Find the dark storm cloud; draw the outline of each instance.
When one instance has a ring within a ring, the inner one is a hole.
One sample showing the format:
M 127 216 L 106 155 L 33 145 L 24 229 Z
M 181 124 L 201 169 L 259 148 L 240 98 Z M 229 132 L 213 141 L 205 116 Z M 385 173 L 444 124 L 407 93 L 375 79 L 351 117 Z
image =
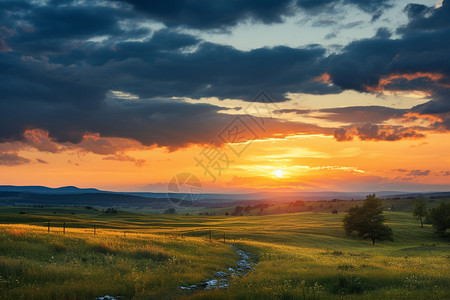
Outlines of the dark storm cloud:
M 158 1 L 125 0 L 123 1 L 130 4 L 138 11 L 144 13 L 147 17 L 161 22 L 170 27 L 175 26 L 179 26 L 203 29 L 211 29 L 222 28 L 235 25 L 242 21 L 250 19 L 267 24 L 282 22 L 282 17 L 294 14 L 292 0 L 267 1 L 253 0 L 220 0 L 216 1 L 204 0 L 191 1 L 187 0 Z
M 309 12 L 331 11 L 338 6 L 347 5 L 353 5 L 364 11 L 375 15 L 380 16 L 382 10 L 390 6 L 390 0 L 370 0 L 366 1 L 352 0 L 280 0 L 276 1 L 246 0 L 199 0 L 195 1 L 185 0 L 161 1 L 123 0 L 122 1 L 131 5 L 135 10 L 142 13 L 149 18 L 163 23 L 169 27 L 186 27 L 200 29 L 224 29 L 249 20 L 266 24 L 281 23 L 284 17 L 294 15 L 299 10 L 303 10 Z
M 315 9 L 319 8 L 322 9 L 325 7 L 333 7 L 337 5 L 348 4 L 356 5 L 359 8 L 364 11 L 372 13 L 377 12 L 383 9 L 387 8 L 391 6 L 390 0 L 369 0 L 365 1 L 355 0 L 342 0 L 338 1 L 334 0 L 296 0 L 296 5 L 302 8 L 307 9 Z
M 450 1 L 443 1 L 443 6 L 436 8 L 413 4 L 408 5 L 405 10 L 409 17 L 409 22 L 398 30 L 402 37 L 396 39 L 390 39 L 390 35 L 386 32 L 378 30 L 376 37 L 352 42 L 343 49 L 342 53 L 330 56 L 328 72 L 333 83 L 343 89 L 351 89 L 362 92 L 379 92 L 384 90 L 397 91 L 407 91 L 418 90 L 429 94 L 432 99 L 430 102 L 416 106 L 411 111 L 423 114 L 444 114 L 450 112 L 450 61 L 449 57 L 450 49 Z M 448 115 L 443 115 L 442 125 L 448 129 Z
M 392 34 L 388 28 L 384 27 L 380 27 L 379 29 L 378 27 L 375 37 L 378 38 L 382 38 L 387 39 L 391 37 L 392 35 Z
M 129 32 L 117 23 L 127 13 L 117 12 L 111 7 L 82 6 L 73 8 L 73 16 L 67 6 L 54 6 L 38 7 L 9 7 L 9 13 L 2 14 L 4 27 L 1 36 L 10 50 L 0 54 L 0 142 L 20 140 L 41 151 L 58 152 L 59 148 L 52 143 L 29 134 L 24 137 L 24 132 L 31 129 L 41 129 L 49 132 L 50 138 L 59 143 L 81 143 L 86 133 L 99 133 L 101 137 L 120 137 L 134 139 L 145 145 L 165 146 L 174 149 L 194 143 L 209 143 L 213 137 L 231 121 L 233 117 L 219 112 L 224 108 L 203 104 L 191 104 L 177 101 L 156 99 L 176 97 L 199 97 L 239 98 L 251 102 L 256 92 L 264 88 L 274 97 L 274 101 L 285 101 L 284 94 L 289 91 L 296 92 L 321 93 L 338 92 L 336 88 L 320 82 L 309 83 L 323 71 L 325 49 L 318 47 L 296 49 L 285 47 L 263 48 L 250 51 L 241 51 L 231 47 L 202 42 L 193 36 L 166 29 L 154 32 L 151 38 L 133 42 L 121 40 Z M 107 97 L 111 90 L 132 93 L 148 100 L 129 102 Z M 303 130 L 324 131 L 305 124 L 292 124 L 275 121 L 275 128 Z M 102 42 L 85 41 L 100 35 L 115 36 Z M 132 26 L 130 38 L 137 37 Z
M 222 98 L 238 98 L 250 101 L 256 92 L 264 87 L 274 97 L 274 101 L 283 101 L 285 92 L 303 92 L 317 94 L 337 92 L 337 88 L 321 83 L 309 83 L 312 79 L 320 75 L 324 67 L 323 57 L 325 50 L 318 47 L 295 49 L 285 47 L 263 48 L 245 52 L 230 47 L 207 43 L 200 44 L 195 52 L 185 53 L 174 50 L 195 45 L 199 42 L 191 36 L 161 30 L 155 33 L 152 39 L 142 42 L 124 42 L 89 50 L 89 54 L 82 60 L 76 55 L 69 66 L 64 63 L 70 57 L 59 55 L 37 58 L 14 52 L 3 53 L 0 57 L 0 66 L 4 72 L 0 73 L 1 81 L 2 102 L 25 101 L 74 105 L 81 107 L 92 108 L 101 104 L 108 90 L 120 90 L 137 94 L 142 97 L 190 97 L 195 98 L 211 96 Z
M 196 99 L 203 97 L 235 98 L 250 102 L 257 92 L 264 89 L 277 101 L 286 101 L 286 93 L 330 94 L 349 89 L 367 92 L 380 87 L 380 80 L 391 74 L 424 72 L 444 74 L 438 80 L 423 75 L 412 80 L 398 77 L 383 84 L 381 88 L 395 90 L 420 89 L 431 93 L 434 98 L 432 102 L 414 108 L 418 113 L 440 113 L 450 110 L 448 99 L 449 50 L 450 46 L 449 31 L 445 18 L 448 14 L 448 0 L 439 9 L 414 7 L 406 8 L 411 21 L 400 30 L 401 38 L 393 40 L 385 29 L 380 29 L 375 37 L 350 43 L 338 54 L 326 57 L 326 49 L 318 45 L 296 48 L 282 46 L 241 51 L 232 47 L 205 42 L 192 35 L 180 33 L 177 27 L 187 27 L 205 30 L 226 28 L 250 20 L 268 24 L 280 22 L 298 10 L 332 9 L 338 5 L 350 4 L 375 15 L 388 6 L 390 2 L 381 0 L 360 2 L 355 0 L 291 1 L 129 1 L 90 2 L 51 1 L 47 5 L 26 1 L 1 1 L 0 7 L 0 142 L 22 140 L 43 151 L 52 152 L 60 151 L 53 144 L 25 137 L 24 132 L 35 128 L 47 131 L 58 142 L 80 143 L 87 132 L 97 133 L 102 137 L 119 137 L 135 139 L 145 145 L 156 145 L 176 148 L 195 143 L 205 143 L 231 120 L 232 116 L 219 112 L 224 108 L 203 104 L 192 104 L 164 99 L 175 97 L 188 97 Z M 393 128 L 355 126 L 353 130 L 343 128 L 334 133 L 338 139 L 345 140 L 356 135 L 363 139 L 377 139 L 392 140 L 418 136 L 419 133 Z M 370 109 L 328 109 L 326 118 L 356 123 L 366 117 L 365 122 L 378 123 L 400 112 L 384 108 Z M 333 133 L 328 129 L 312 125 L 274 120 L 274 128 L 287 131 Z M 143 101 L 127 101 L 108 96 L 112 90 L 138 95 Z M 153 32 L 140 24 L 145 21 L 163 22 L 169 27 Z M 332 83 L 314 80 L 326 72 L 330 74 Z M 450 123 L 446 118 L 441 124 L 446 126 Z
M 161 45 L 155 43 L 153 39 L 143 42 L 125 42 L 116 44 L 114 48 L 106 47 L 99 49 L 93 50 L 87 60 L 94 67 L 89 70 L 90 82 L 99 81 L 95 78 L 108 79 L 99 83 L 107 88 L 112 87 L 144 97 L 185 97 L 198 98 L 202 97 L 235 98 L 251 101 L 255 93 L 263 88 L 271 94 L 274 101 L 285 101 L 285 92 L 301 92 L 315 94 L 323 94 L 340 92 L 337 88 L 321 82 L 311 82 L 315 77 L 319 76 L 325 67 L 323 57 L 326 51 L 321 47 L 294 48 L 280 46 L 272 48 L 261 48 L 248 51 L 241 51 L 229 46 L 224 46 L 205 42 L 197 45 L 197 49 L 193 52 L 173 51 L 165 51 L 175 49 L 160 49 Z M 176 46 L 193 46 L 191 44 Z
M 410 20 L 406 26 L 400 28 L 398 32 L 405 32 L 417 30 L 430 30 L 441 29 L 446 28 L 450 26 L 450 5 L 448 1 L 444 1 L 442 6 L 436 9 L 433 7 L 427 7 L 423 5 L 415 4 L 410 4 L 406 6 L 405 11 L 407 13 Z
M 137 26 L 139 20 L 128 11 L 105 6 L 87 5 L 71 5 L 67 2 L 57 2 L 53 5 L 40 5 L 21 2 L 16 4 L 2 3 L 0 7 L 4 9 L 0 16 L 1 25 L 12 33 L 7 44 L 15 51 L 35 55 L 60 54 L 66 52 L 70 49 L 77 48 L 88 39 L 98 37 L 112 37 L 116 40 L 142 37 L 149 34 L 148 29 Z
M 450 48 L 450 41 L 449 37 L 450 31 L 448 24 L 444 26 L 442 21 L 434 22 L 435 18 L 440 20 L 444 13 L 450 19 L 449 8 L 449 1 L 444 1 L 442 8 L 432 9 L 432 13 L 420 27 L 417 23 L 418 17 L 411 17 L 410 22 L 401 31 L 403 36 L 399 39 L 390 39 L 387 34 L 380 32 L 373 38 L 360 40 L 351 43 L 344 48 L 342 54 L 331 56 L 329 72 L 334 83 L 346 89 L 352 89 L 360 91 L 367 91 L 367 87 L 373 87 L 377 86 L 381 78 L 390 74 L 426 72 L 445 74 L 447 77 L 450 73 L 450 63 L 448 59 L 448 55 Z M 424 24 L 435 24 L 436 22 L 443 26 L 431 27 Z M 391 89 L 403 87 L 400 81 L 398 85 L 392 85 Z
M 5 106 L 0 112 L 2 124 L 1 129 L 3 141 L 22 140 L 31 146 L 41 151 L 54 152 L 60 151 L 53 142 L 49 142 L 44 136 L 28 133 L 24 137 L 23 133 L 26 129 L 38 128 L 49 132 L 49 137 L 60 143 L 69 142 L 79 144 L 81 149 L 100 154 L 113 154 L 127 145 L 99 145 L 99 141 L 89 142 L 82 138 L 88 133 L 99 133 L 101 137 L 115 137 L 133 139 L 144 145 L 164 146 L 170 149 L 175 149 L 193 144 L 207 144 L 216 138 L 218 134 L 231 123 L 236 116 L 220 113 L 224 108 L 206 104 L 190 104 L 185 102 L 168 100 L 131 101 L 127 100 L 111 99 L 97 106 L 86 109 L 80 109 L 75 103 L 52 103 L 42 107 L 42 102 L 26 102 L 26 109 L 20 105 Z M 286 122 L 274 119 L 265 121 L 270 128 L 263 134 L 265 138 L 276 134 L 294 132 L 326 133 L 328 129 L 324 129 L 314 125 Z

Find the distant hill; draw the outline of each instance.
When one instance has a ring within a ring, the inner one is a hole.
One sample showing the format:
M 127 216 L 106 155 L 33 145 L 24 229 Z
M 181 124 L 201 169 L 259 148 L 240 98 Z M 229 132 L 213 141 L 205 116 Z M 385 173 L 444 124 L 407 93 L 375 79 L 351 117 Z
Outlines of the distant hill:
M 4 185 L 0 185 L 0 192 L 23 192 L 28 193 L 51 194 L 73 194 L 96 193 L 100 193 L 104 192 L 94 188 L 82 189 L 78 188 L 74 186 L 68 186 L 56 188 L 51 188 L 43 186 L 20 186 Z
M 0 206 L 93 206 L 133 208 L 166 208 L 172 205 L 166 193 L 134 192 L 111 192 L 99 190 L 94 188 L 82 189 L 72 186 L 53 188 L 42 186 L 20 186 L 2 185 L 0 189 Z M 323 191 L 293 191 L 291 192 L 275 192 L 240 194 L 232 194 L 206 193 L 201 195 L 195 206 L 212 208 L 229 207 L 239 205 L 255 205 L 265 203 L 280 204 L 301 201 L 360 200 L 365 198 L 371 192 L 345 192 Z M 407 193 L 398 191 L 380 191 L 375 193 L 379 197 L 384 198 L 433 197 L 437 198 L 450 197 L 450 192 Z M 183 199 L 187 194 L 170 194 L 171 199 Z M 180 205 L 192 206 L 192 202 L 186 201 Z
M 153 198 L 149 198 L 111 193 L 86 193 L 64 194 L 55 193 L 51 194 L 18 192 L 0 192 L 0 206 L 92 206 L 111 207 L 134 208 L 157 208 L 155 209 L 165 208 L 170 204 L 168 199 Z
M 450 198 L 450 192 L 426 192 L 422 193 L 405 193 L 393 195 L 387 195 L 382 198 L 408 198 L 412 197 L 416 198 L 420 197 L 429 198 Z

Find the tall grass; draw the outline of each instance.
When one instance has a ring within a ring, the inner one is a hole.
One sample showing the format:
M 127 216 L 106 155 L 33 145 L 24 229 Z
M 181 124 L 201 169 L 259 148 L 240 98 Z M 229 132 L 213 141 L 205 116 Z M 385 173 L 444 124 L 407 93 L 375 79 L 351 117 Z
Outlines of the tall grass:
M 176 298 L 211 299 L 362 299 L 450 299 L 450 246 L 447 241 L 439 239 L 428 226 L 422 229 L 409 213 L 388 213 L 388 223 L 393 228 L 395 241 L 380 243 L 374 246 L 365 241 L 345 237 L 341 224 L 343 214 L 306 213 L 272 216 L 225 217 L 213 216 L 174 216 L 134 214 L 123 212 L 115 218 L 88 214 L 81 210 L 71 220 L 78 228 L 67 227 L 65 236 L 56 221 L 48 234 L 44 222 L 35 225 L 15 224 L 0 225 L 0 299 L 90 299 L 107 294 L 133 299 Z M 212 277 L 217 271 L 235 267 L 239 257 L 232 248 L 221 242 L 224 232 L 229 238 L 228 242 L 253 254 L 251 259 L 258 263 L 257 268 L 244 277 L 233 277 L 229 288 L 225 290 L 199 291 L 194 293 L 182 291 L 178 286 L 195 284 Z M 34 213 L 33 220 L 49 218 L 45 211 Z M 91 228 L 83 228 L 83 224 L 94 224 L 98 225 L 95 237 Z M 14 215 L 8 210 L 7 219 L 14 222 Z M 209 242 L 209 230 L 212 230 L 213 241 Z M 24 222 L 21 215 L 16 222 Z

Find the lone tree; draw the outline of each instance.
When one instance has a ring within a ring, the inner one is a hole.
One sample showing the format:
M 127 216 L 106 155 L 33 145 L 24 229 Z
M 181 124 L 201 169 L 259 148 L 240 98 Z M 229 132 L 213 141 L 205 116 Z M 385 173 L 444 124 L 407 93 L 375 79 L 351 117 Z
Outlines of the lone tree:
M 446 231 L 446 230 L 450 228 L 450 202 L 441 202 L 441 203 L 438 207 L 431 209 L 430 209 L 429 213 L 432 224 L 433 227 L 438 234 L 444 235 Z
M 373 244 L 377 241 L 389 240 L 393 241 L 393 236 L 392 229 L 384 224 L 385 218 L 382 214 L 383 212 L 383 204 L 381 199 L 376 198 L 375 194 L 367 195 L 362 207 L 356 206 L 349 209 L 343 221 L 345 230 L 347 235 L 351 235 L 354 231 L 358 236 L 365 239 L 370 238 Z
M 423 218 L 425 218 L 427 214 L 426 201 L 423 199 L 419 199 L 414 202 L 413 213 L 413 215 L 418 219 L 420 220 L 421 226 L 423 229 Z

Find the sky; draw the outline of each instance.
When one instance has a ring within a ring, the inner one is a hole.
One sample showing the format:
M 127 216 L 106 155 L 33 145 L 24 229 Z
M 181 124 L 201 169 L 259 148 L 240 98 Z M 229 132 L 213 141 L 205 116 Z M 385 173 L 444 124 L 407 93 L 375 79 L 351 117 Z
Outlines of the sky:
M 140 1 L 136 0 L 44 1 L 0 0 L 0 184 L 91 187 L 116 191 L 167 191 L 169 182 L 182 178 L 195 178 L 206 192 L 303 191 L 450 191 L 450 1 L 333 0 L 204 0 Z

